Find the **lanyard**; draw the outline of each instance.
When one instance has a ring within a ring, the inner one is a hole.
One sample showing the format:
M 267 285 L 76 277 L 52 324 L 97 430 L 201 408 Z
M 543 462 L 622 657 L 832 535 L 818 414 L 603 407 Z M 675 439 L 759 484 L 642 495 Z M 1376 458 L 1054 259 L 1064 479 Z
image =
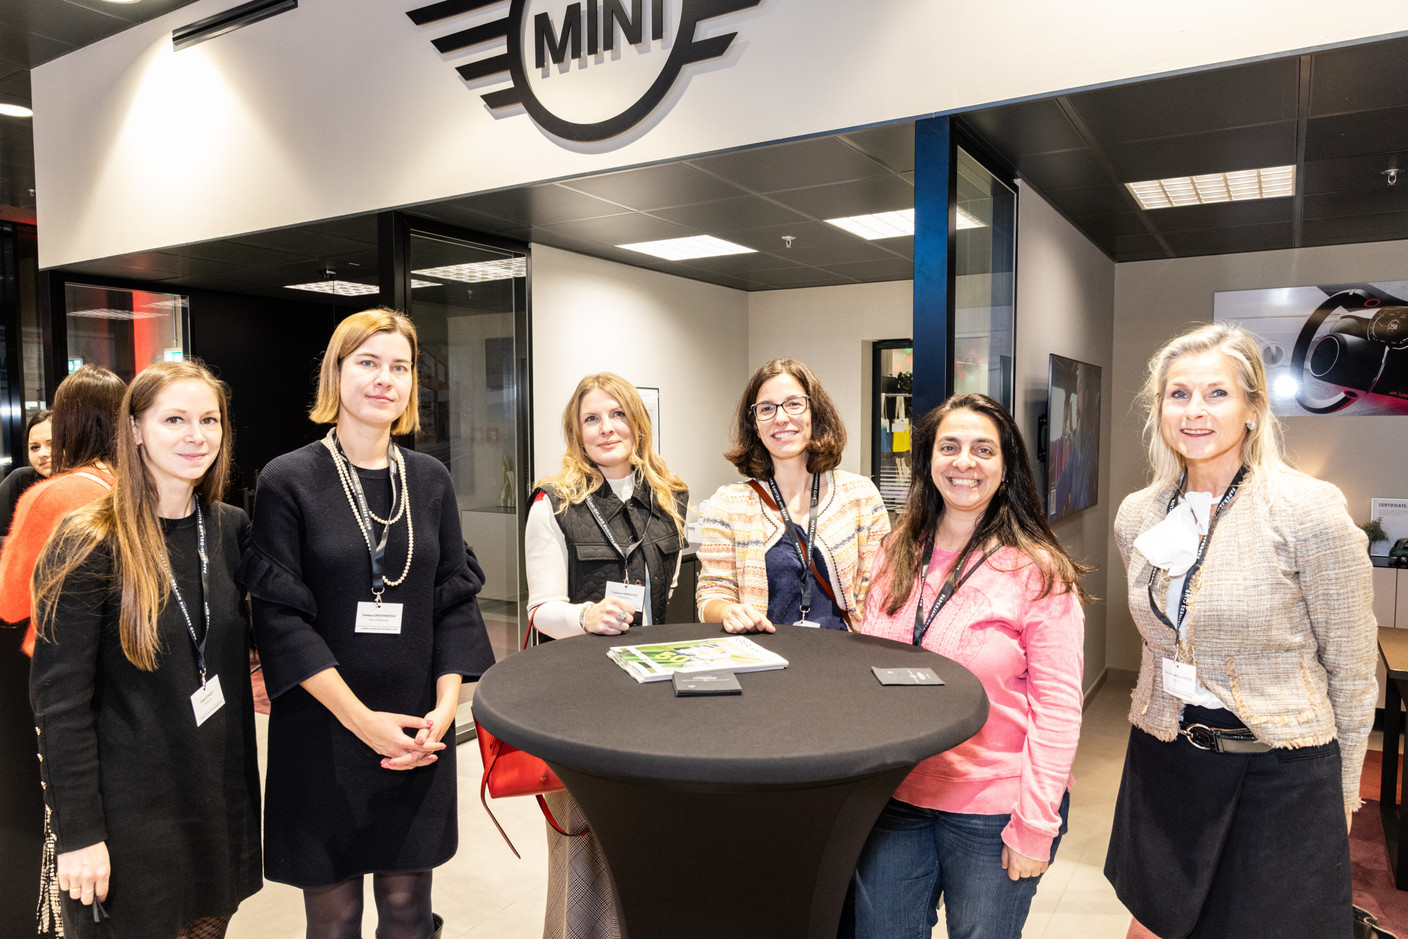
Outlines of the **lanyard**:
M 346 476 L 357 506 L 356 517 L 369 549 L 371 565 L 371 591 L 378 604 L 385 589 L 383 565 L 391 524 L 386 524 L 379 540 L 373 545 L 372 541 L 374 534 L 373 519 L 356 468 L 346 456 L 339 441 L 336 442 L 338 453 L 348 466 Z M 394 520 L 397 514 L 397 502 L 401 495 L 397 489 L 398 465 L 393 454 L 394 444 L 389 444 L 387 453 L 392 499 L 387 518 Z
M 1246 472 L 1247 468 L 1243 465 L 1232 480 L 1209 521 L 1207 534 L 1202 538 L 1193 564 L 1185 574 L 1179 601 L 1176 624 L 1158 605 L 1155 597 L 1154 586 L 1160 569 L 1152 568 L 1147 588 L 1150 607 L 1158 619 L 1177 634 L 1187 612 L 1189 589 L 1202 565 L 1216 525 L 1235 497 Z M 1175 508 L 1186 481 L 1186 470 L 1166 508 L 1166 515 Z
M 800 608 L 803 620 L 809 612 L 811 607 L 812 577 L 810 573 L 811 566 L 808 559 L 807 546 L 814 543 L 818 512 L 820 473 L 813 473 L 807 534 L 805 544 L 799 539 L 784 500 L 774 478 L 769 478 L 768 482 L 773 496 L 783 520 L 785 529 L 797 550 L 801 565 L 802 586 Z
M 592 515 L 611 546 L 621 558 L 623 567 L 623 582 L 629 585 L 629 558 L 643 545 L 644 535 L 638 534 L 630 517 L 628 506 L 623 502 L 622 514 L 634 540 L 623 549 L 615 539 L 593 496 L 588 495 L 586 501 Z M 647 532 L 654 517 L 654 500 L 651 499 L 651 513 L 645 527 Z
M 204 631 L 202 637 L 198 639 L 186 604 L 183 598 L 173 572 L 168 562 L 168 574 L 173 593 L 187 625 L 189 635 L 195 648 L 202 687 L 206 685 L 207 669 L 204 653 L 210 630 L 210 618 L 208 572 L 208 554 L 206 549 L 205 532 L 199 497 L 195 497 L 198 552 L 200 560 L 200 573 L 204 619 Z
M 958 558 L 942 586 L 927 616 L 923 614 L 922 596 L 923 584 L 931 559 L 934 546 L 932 534 L 926 541 L 918 576 L 918 587 L 919 593 L 916 604 L 915 619 L 912 636 L 912 645 L 919 646 L 937 615 L 957 591 L 1001 546 L 997 544 L 991 548 L 965 573 L 960 577 L 956 576 L 967 561 L 971 552 L 967 550 Z

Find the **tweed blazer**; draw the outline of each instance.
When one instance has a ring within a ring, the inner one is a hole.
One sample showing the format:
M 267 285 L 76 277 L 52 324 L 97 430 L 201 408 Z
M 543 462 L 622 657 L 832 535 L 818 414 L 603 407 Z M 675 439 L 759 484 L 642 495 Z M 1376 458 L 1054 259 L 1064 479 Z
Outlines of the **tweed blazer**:
M 1250 474 L 1233 502 L 1217 520 L 1195 592 L 1190 590 L 1185 629 L 1193 643 L 1198 679 L 1259 738 L 1279 748 L 1307 747 L 1338 739 L 1342 756 L 1344 797 L 1347 807 L 1358 807 L 1361 769 L 1376 705 L 1376 624 L 1372 609 L 1372 577 L 1366 537 L 1350 520 L 1343 495 L 1335 486 L 1297 473 Z M 1130 714 L 1131 723 L 1165 742 L 1176 737 L 1181 703 L 1163 688 L 1161 660 L 1174 655 L 1176 636 L 1151 610 L 1148 592 L 1151 564 L 1133 546 L 1134 539 L 1164 518 L 1173 486 L 1152 486 L 1126 497 L 1117 514 L 1114 533 L 1127 570 L 1129 608 L 1143 638 L 1142 660 Z M 1170 578 L 1162 570 L 1155 576 L 1154 593 L 1162 606 Z
M 780 514 L 766 508 L 758 494 L 745 481 L 720 487 L 709 500 L 703 519 L 702 542 L 697 551 L 700 568 L 695 595 L 702 621 L 704 604 L 716 599 L 748 604 L 765 616 L 768 608 L 767 551 L 783 537 L 784 529 Z M 876 551 L 890 528 L 889 517 L 881 497 L 870 479 L 840 470 L 829 472 L 829 485 L 818 509 L 817 538 L 838 605 L 851 614 L 853 623 L 858 623 Z

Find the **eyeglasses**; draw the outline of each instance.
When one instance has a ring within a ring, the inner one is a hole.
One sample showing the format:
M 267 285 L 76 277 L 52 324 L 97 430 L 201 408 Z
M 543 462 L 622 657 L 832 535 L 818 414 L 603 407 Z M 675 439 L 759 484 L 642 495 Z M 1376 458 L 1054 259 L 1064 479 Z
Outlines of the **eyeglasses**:
M 755 420 L 760 423 L 768 422 L 774 419 L 780 407 L 789 416 L 799 416 L 807 412 L 809 408 L 809 398 L 803 395 L 789 397 L 779 404 L 768 402 L 763 402 L 753 405 L 749 409 Z

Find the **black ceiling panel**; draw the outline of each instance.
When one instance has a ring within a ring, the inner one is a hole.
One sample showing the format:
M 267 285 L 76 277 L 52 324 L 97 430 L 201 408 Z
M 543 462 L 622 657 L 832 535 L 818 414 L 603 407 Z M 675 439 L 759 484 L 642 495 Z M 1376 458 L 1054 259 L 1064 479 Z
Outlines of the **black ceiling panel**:
M 1317 218 L 1349 216 L 1353 217 L 1374 215 L 1389 212 L 1408 212 L 1408 172 L 1399 184 L 1391 187 L 1381 180 L 1380 187 L 1374 189 L 1306 196 L 1304 200 L 1304 218 Z
M 1056 99 L 1045 99 L 1037 101 L 1025 102 L 961 115 L 960 120 L 975 131 L 979 137 L 990 142 L 1003 141 L 1002 150 L 1009 155 L 1015 153 L 1025 154 L 1059 150 L 1067 150 L 1084 147 L 1085 141 L 1069 120 Z
M 1293 164 L 1296 159 L 1296 121 L 1228 129 L 1168 138 L 1144 140 L 1109 146 L 1106 152 L 1121 182 L 1128 182 Z
M 1300 175 L 1299 190 L 1308 196 L 1315 194 L 1363 190 L 1376 190 L 1387 185 L 1385 171 L 1392 168 L 1401 169 L 1404 181 L 1408 181 L 1408 150 L 1383 154 L 1378 153 L 1307 163 Z
M 805 216 L 785 207 L 772 202 L 751 197 L 741 197 L 731 199 L 660 210 L 652 214 L 702 232 L 723 233 L 761 226 L 776 225 L 805 221 Z
M 1128 213 L 1137 209 L 1137 204 L 1124 185 L 1107 185 L 1089 188 L 1048 190 L 1041 179 L 1034 177 L 1032 181 L 1058 208 L 1063 214 L 1073 218 L 1095 215 Z
M 835 138 L 828 137 L 758 148 L 691 160 L 692 165 L 753 192 L 765 193 L 884 175 L 890 172 L 885 166 Z
M 1288 243 L 1293 234 L 1291 222 L 1229 227 L 1205 228 L 1197 230 L 1168 232 L 1164 234 L 1165 241 L 1180 256 L 1192 256 L 1225 253 L 1244 250 L 1259 250 L 1269 244 Z
M 644 211 L 740 196 L 744 194 L 738 187 L 684 164 L 664 164 L 568 181 L 563 186 L 639 211 Z
M 1096 187 L 1119 181 L 1112 180 L 1106 167 L 1090 149 L 1081 149 L 1024 154 L 1020 159 L 1017 169 L 1025 178 L 1051 180 L 1058 184 L 1060 189 Z
M 535 226 L 622 214 L 629 210 L 612 203 L 553 184 L 545 184 L 490 193 L 457 200 L 460 206 L 482 214 L 500 218 L 523 225 Z
M 1296 119 L 1298 98 L 1298 59 L 1289 58 L 1224 69 L 1200 72 L 1069 95 L 1068 99 L 1088 129 L 1104 144 L 1111 145 L 1146 139 L 1198 134 L 1247 126 Z
M 803 246 L 794 244 L 791 248 L 772 252 L 808 266 L 827 267 L 848 263 L 894 259 L 894 255 L 878 246 L 879 242 L 868 242 L 859 238 L 852 238 L 851 242 L 828 245 Z
M 770 226 L 762 226 L 731 233 L 729 239 L 741 245 L 762 251 L 785 250 L 784 236 L 792 236 L 794 247 L 808 247 L 848 243 L 858 240 L 856 236 L 837 227 L 819 221 L 800 221 L 794 223 Z
M 1310 116 L 1314 117 L 1397 106 L 1408 107 L 1408 59 L 1401 40 L 1394 40 L 1315 53 L 1313 60 L 1311 86 Z
M 1174 207 L 1148 210 L 1146 214 L 1153 227 L 1160 232 L 1186 231 L 1198 229 L 1231 228 L 1292 221 L 1293 198 L 1282 198 Z
M 836 274 L 853 278 L 862 282 L 905 280 L 913 278 L 913 263 L 911 259 L 903 258 L 890 258 L 871 261 L 825 265 L 826 269 Z
M 630 213 L 611 217 L 561 223 L 535 230 L 557 233 L 587 241 L 613 245 L 670 239 L 693 236 L 699 232 L 660 218 L 638 213 Z
M 757 272 L 793 268 L 803 268 L 804 264 L 773 253 L 753 253 L 694 259 L 687 262 L 689 266 L 701 271 L 735 275 L 750 275 Z
M 1386 213 L 1367 216 L 1308 219 L 1304 222 L 1304 236 L 1308 242 L 1318 244 L 1336 244 L 1393 239 L 1408 239 L 1408 213 Z
M 1145 216 L 1136 212 L 1127 213 L 1109 213 L 1090 216 L 1073 220 L 1092 239 L 1106 238 L 1115 236 L 1145 234 L 1150 230 L 1144 220 Z
M 1316 161 L 1372 153 L 1385 153 L 1408 150 L 1408 107 L 1395 107 L 1308 120 L 1305 160 Z
M 836 218 L 915 208 L 914 187 L 899 176 L 888 175 L 772 194 L 773 200 L 815 218 Z
M 798 268 L 762 272 L 749 276 L 748 280 L 762 288 L 784 289 L 803 287 L 830 286 L 859 282 L 854 278 L 808 268 Z
M 915 133 L 913 123 L 903 123 L 850 132 L 840 136 L 848 143 L 879 162 L 894 173 L 912 173 L 915 167 L 914 146 Z

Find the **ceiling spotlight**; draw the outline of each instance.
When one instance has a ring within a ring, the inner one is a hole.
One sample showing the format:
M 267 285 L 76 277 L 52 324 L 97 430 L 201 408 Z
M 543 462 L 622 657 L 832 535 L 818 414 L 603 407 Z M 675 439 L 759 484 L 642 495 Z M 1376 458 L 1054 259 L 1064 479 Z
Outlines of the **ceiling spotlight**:
M 1384 175 L 1387 179 L 1387 183 L 1391 187 L 1396 184 L 1399 172 L 1398 168 L 1392 168 L 1385 171 L 1380 175 Z

